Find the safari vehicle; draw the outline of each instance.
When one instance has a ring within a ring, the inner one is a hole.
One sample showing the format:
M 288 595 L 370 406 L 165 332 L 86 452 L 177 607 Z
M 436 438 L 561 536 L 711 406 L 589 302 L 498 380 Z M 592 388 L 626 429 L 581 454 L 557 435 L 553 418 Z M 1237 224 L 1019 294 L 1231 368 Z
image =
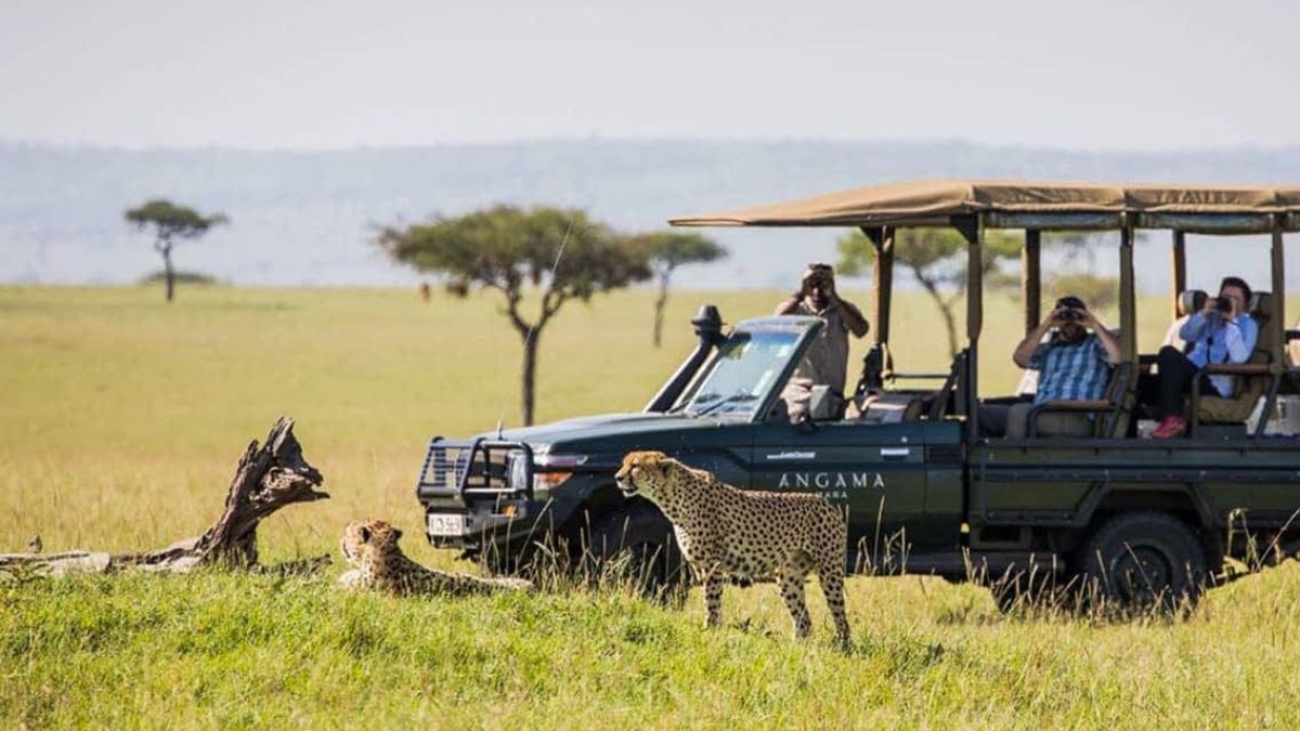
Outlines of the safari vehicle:
M 1204 588 L 1231 576 L 1234 560 L 1278 560 L 1300 547 L 1300 437 L 1265 428 L 1291 372 L 1285 358 L 1283 234 L 1300 230 L 1300 188 L 928 180 L 878 186 L 769 206 L 672 220 L 678 226 L 858 226 L 875 245 L 873 336 L 853 398 L 862 408 L 859 418 L 813 411 L 811 420 L 791 423 L 781 391 L 823 323 L 816 317 L 771 317 L 743 321 L 724 333 L 717 311 L 705 306 L 693 322 L 700 343 L 641 412 L 585 418 L 457 440 L 433 439 L 417 484 L 432 545 L 459 548 L 504 570 L 525 566 L 541 545 L 608 558 L 624 549 L 662 577 L 671 577 L 676 564 L 671 527 L 652 504 L 621 496 L 611 479 L 626 451 L 656 448 L 745 489 L 817 492 L 846 507 L 850 526 L 849 570 L 877 574 L 932 574 L 958 581 L 998 578 L 1017 590 L 1066 583 L 1088 583 L 1119 603 L 1194 602 Z M 1118 252 L 1120 364 L 1112 370 L 1104 400 L 1047 403 L 1031 411 L 1025 439 L 981 437 L 979 352 L 983 316 L 982 239 L 987 229 L 1024 230 L 1022 295 L 1026 331 L 1040 322 L 1042 234 L 1051 231 L 1112 232 Z M 1248 364 L 1210 367 L 1238 377 L 1233 398 L 1190 394 L 1191 429 L 1183 439 L 1149 440 L 1134 435 L 1136 382 L 1153 358 L 1138 351 L 1134 275 L 1135 234 L 1172 231 L 1173 303 L 1186 299 L 1186 234 L 1267 236 L 1272 290 L 1257 293 L 1250 307 L 1261 333 Z M 897 371 L 889 349 L 895 232 L 904 227 L 954 227 L 968 242 L 965 344 L 945 373 Z M 1039 437 L 1037 416 L 1057 409 L 1092 413 L 1095 433 L 1087 437 Z M 1248 428 L 1251 411 L 1264 414 Z

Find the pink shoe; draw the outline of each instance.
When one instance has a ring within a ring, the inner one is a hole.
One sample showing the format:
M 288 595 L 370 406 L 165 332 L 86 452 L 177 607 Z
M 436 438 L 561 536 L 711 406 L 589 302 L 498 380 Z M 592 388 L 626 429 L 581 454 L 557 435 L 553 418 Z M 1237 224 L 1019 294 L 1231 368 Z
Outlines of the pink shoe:
M 1187 422 L 1185 418 L 1178 416 L 1166 416 L 1160 423 L 1150 436 L 1154 439 L 1164 439 L 1173 438 L 1181 436 L 1186 432 Z

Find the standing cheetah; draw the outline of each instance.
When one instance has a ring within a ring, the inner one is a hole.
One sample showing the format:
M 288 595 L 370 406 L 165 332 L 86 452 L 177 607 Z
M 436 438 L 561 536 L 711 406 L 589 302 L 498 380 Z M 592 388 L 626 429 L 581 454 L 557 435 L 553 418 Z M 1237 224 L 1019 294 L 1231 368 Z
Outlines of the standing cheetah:
M 708 627 L 720 623 L 724 578 L 776 579 L 793 620 L 796 636 L 806 637 L 812 627 L 806 604 L 804 586 L 808 573 L 816 571 L 835 624 L 839 643 L 847 645 L 850 638 L 843 593 L 847 545 L 847 527 L 842 513 L 819 495 L 743 491 L 723 483 L 707 471 L 693 469 L 657 451 L 640 451 L 627 454 L 616 477 L 620 489 L 628 496 L 640 494 L 657 504 L 674 528 L 682 553 L 705 587 Z

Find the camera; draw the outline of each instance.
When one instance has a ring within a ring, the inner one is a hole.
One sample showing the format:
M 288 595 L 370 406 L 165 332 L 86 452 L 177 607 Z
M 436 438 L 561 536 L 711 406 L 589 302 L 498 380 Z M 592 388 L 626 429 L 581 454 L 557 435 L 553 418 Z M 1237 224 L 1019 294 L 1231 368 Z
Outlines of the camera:
M 1059 314 L 1058 319 L 1064 322 L 1074 322 L 1081 321 L 1084 317 L 1083 313 L 1079 310 L 1074 308 L 1069 308 L 1064 310 Z
M 1214 299 L 1214 309 L 1218 312 L 1228 314 L 1233 311 L 1233 305 L 1232 301 L 1226 298 L 1221 297 Z

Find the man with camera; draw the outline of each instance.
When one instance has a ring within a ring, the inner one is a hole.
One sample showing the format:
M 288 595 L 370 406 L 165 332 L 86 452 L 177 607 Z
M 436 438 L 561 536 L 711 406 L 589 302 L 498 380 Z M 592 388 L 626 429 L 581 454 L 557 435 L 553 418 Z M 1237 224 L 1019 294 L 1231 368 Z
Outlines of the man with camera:
M 1013 361 L 1022 368 L 1039 370 L 1038 387 L 1033 401 L 999 407 L 991 406 L 980 409 L 980 420 L 985 433 L 992 435 L 1003 433 L 1010 438 L 1024 438 L 1028 432 L 1027 415 L 1034 406 L 1052 401 L 1100 399 L 1104 396 L 1111 369 L 1122 360 L 1120 343 L 1077 296 L 1067 296 L 1058 299 L 1052 311 L 1039 326 L 1028 332 L 1013 352 Z M 1047 412 L 1038 416 L 1037 433 L 1046 436 L 1086 436 L 1092 434 L 1093 418 L 1089 413 Z
M 1195 378 L 1203 378 L 1203 392 L 1231 397 L 1235 386 L 1231 375 L 1207 375 L 1201 371 L 1209 364 L 1244 363 L 1250 356 L 1258 337 L 1258 323 L 1247 313 L 1252 294 L 1249 285 L 1240 277 L 1230 276 L 1222 280 L 1218 297 L 1207 298 L 1201 310 L 1191 315 L 1178 332 L 1185 342 L 1194 344 L 1187 354 L 1171 346 L 1162 347 L 1157 356 L 1158 375 L 1144 375 L 1139 382 L 1139 399 L 1146 403 L 1157 403 L 1162 419 L 1151 436 L 1158 439 L 1181 436 L 1186 430 L 1183 396 L 1190 392 Z
M 803 273 L 800 289 L 778 305 L 775 315 L 806 315 L 820 317 L 825 321 L 817 340 L 809 349 L 795 374 L 796 382 L 800 379 L 809 386 L 819 384 L 828 386 L 836 397 L 836 411 L 843 402 L 849 352 L 848 332 L 861 339 L 870 330 L 868 321 L 854 304 L 840 298 L 836 292 L 833 267 L 824 263 L 811 263 Z

